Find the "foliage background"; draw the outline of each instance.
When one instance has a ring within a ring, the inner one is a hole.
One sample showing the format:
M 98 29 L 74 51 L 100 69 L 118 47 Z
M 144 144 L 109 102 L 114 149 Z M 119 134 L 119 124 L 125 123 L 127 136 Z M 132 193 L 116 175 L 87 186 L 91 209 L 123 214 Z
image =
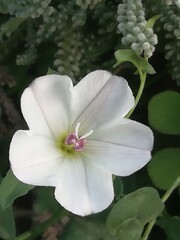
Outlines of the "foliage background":
M 46 74 L 49 67 L 61 74 L 66 74 L 73 78 L 75 84 L 87 73 L 96 69 L 106 69 L 124 77 L 128 80 L 135 96 L 139 87 L 138 75 L 133 74 L 136 69 L 132 64 L 125 62 L 113 69 L 115 63 L 114 52 L 119 49 L 131 48 L 128 44 L 122 44 L 123 34 L 119 32 L 118 21 L 119 14 L 117 10 L 122 1 L 118 0 L 72 0 L 68 1 L 62 0 L 32 0 L 0 0 L 0 168 L 1 182 L 10 167 L 8 158 L 9 144 L 13 134 L 18 129 L 26 129 L 26 124 L 22 117 L 19 104 L 22 91 L 29 85 L 34 78 Z M 157 72 L 153 75 L 148 75 L 143 95 L 136 109 L 131 118 L 151 126 L 155 136 L 155 141 L 152 160 L 149 165 L 131 176 L 123 178 L 116 177 L 114 181 L 115 191 L 114 203 L 129 193 L 146 186 L 152 187 L 158 190 L 161 197 L 180 174 L 180 152 L 179 148 L 180 136 L 180 113 L 179 109 L 180 103 L 179 89 L 180 81 L 180 71 L 179 67 L 180 55 L 180 6 L 179 1 L 150 1 L 144 0 L 143 4 L 146 20 L 156 15 L 160 15 L 154 26 L 154 31 L 158 37 L 158 43 L 152 57 L 148 60 Z M 15 222 L 17 239 L 70 239 L 74 240 L 78 239 L 91 240 L 109 239 L 134 240 L 135 233 L 132 229 L 132 235 L 124 238 L 122 233 L 113 235 L 106 222 L 113 205 L 103 212 L 89 217 L 81 218 L 65 212 L 53 197 L 53 189 L 41 187 L 36 188 L 25 194 L 29 190 L 14 179 L 10 172 L 7 183 L 0 187 L 0 201 L 1 205 L 0 218 L 0 238 L 5 239 L 15 239 Z M 165 209 L 159 217 L 156 225 L 148 239 L 180 240 L 180 217 L 179 192 L 177 188 L 166 201 Z M 123 4 L 139 4 L 140 0 L 123 1 Z M 9 200 L 9 206 L 4 210 L 2 206 L 3 200 L 6 205 Z M 151 202 L 147 202 L 147 207 L 152 207 Z M 128 226 L 133 229 L 133 221 Z M 11 195 L 14 190 L 16 197 Z M 24 196 L 17 198 L 18 194 Z M 13 208 L 9 207 L 13 202 Z

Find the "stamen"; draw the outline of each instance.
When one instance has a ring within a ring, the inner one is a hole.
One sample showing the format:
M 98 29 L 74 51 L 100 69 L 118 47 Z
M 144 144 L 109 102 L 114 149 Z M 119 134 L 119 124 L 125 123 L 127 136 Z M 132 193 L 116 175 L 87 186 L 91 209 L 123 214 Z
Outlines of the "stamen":
M 80 126 L 80 122 L 79 121 L 75 129 L 75 134 L 77 139 L 79 139 L 78 132 Z
M 85 147 L 86 143 L 86 137 L 90 136 L 93 132 L 93 130 L 91 130 L 87 133 L 80 137 L 79 136 L 79 131 L 80 123 L 79 121 L 75 129 L 75 133 L 69 133 L 65 140 L 65 144 L 68 145 L 70 145 L 70 149 L 69 147 L 66 148 L 71 150 L 72 148 L 76 151 L 83 151 Z
M 93 133 L 93 130 L 90 130 L 90 131 L 79 138 L 79 140 L 80 140 L 89 136 Z

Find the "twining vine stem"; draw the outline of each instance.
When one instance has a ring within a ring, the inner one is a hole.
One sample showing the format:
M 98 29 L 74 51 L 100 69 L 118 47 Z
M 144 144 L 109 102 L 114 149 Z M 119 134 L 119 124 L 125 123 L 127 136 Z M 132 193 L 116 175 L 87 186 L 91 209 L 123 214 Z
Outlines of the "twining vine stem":
M 176 188 L 180 185 L 180 175 L 174 182 L 171 186 L 162 197 L 161 199 L 164 204 L 174 190 Z M 152 220 L 154 221 L 149 222 L 149 223 L 146 229 L 142 238 L 142 240 L 147 240 L 150 233 L 156 221 L 156 219 Z
M 134 106 L 129 112 L 126 116 L 126 118 L 129 118 L 133 112 L 137 105 L 140 99 L 143 92 L 146 80 L 146 78 L 147 74 L 142 72 L 141 70 L 138 70 L 140 78 L 140 86 L 135 100 L 135 104 Z

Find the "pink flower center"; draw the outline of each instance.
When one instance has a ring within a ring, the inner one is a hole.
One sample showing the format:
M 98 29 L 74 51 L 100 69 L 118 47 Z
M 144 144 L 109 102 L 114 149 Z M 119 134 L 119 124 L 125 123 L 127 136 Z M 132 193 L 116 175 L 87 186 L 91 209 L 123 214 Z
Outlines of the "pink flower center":
M 75 151 L 83 151 L 85 147 L 86 141 L 86 139 L 85 138 L 79 139 L 77 138 L 75 133 L 71 133 L 69 134 L 68 134 L 67 138 L 66 136 L 65 144 L 70 145 L 74 145 L 73 147 Z
M 75 133 L 69 133 L 67 136 L 65 140 L 65 144 L 68 145 L 72 145 L 74 150 L 77 151 L 83 151 L 85 147 L 86 143 L 87 142 L 86 137 L 90 136 L 93 132 L 93 130 L 91 130 L 87 133 L 80 137 L 79 136 L 78 129 L 79 131 L 80 123 L 78 123 L 75 130 Z

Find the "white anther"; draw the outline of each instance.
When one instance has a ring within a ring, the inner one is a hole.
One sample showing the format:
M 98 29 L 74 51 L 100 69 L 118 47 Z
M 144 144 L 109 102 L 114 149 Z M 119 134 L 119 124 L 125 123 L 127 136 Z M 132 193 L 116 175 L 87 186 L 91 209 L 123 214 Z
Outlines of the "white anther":
M 80 140 L 89 136 L 93 133 L 93 130 L 90 130 L 90 131 L 79 138 L 79 140 Z
M 79 139 L 78 132 L 80 126 L 80 122 L 79 121 L 75 129 L 75 134 L 77 139 Z
M 79 131 L 80 123 L 79 121 L 75 129 L 75 134 L 77 139 L 80 140 L 85 138 L 89 136 L 93 133 L 93 130 L 91 130 L 87 133 L 80 137 L 79 136 Z

